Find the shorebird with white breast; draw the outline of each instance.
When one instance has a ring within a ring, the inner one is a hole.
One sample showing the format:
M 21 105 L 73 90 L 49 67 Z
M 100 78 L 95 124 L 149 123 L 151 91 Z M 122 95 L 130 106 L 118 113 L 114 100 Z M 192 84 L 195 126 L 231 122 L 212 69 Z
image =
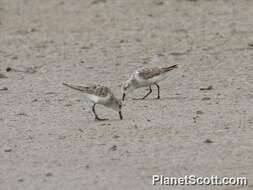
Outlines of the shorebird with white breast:
M 122 120 L 123 118 L 121 110 L 122 108 L 122 104 L 121 100 L 117 99 L 113 94 L 109 88 L 104 86 L 99 85 L 85 86 L 74 85 L 65 83 L 62 84 L 72 89 L 77 90 L 83 93 L 85 98 L 93 103 L 92 110 L 95 116 L 95 120 L 108 120 L 99 118 L 95 110 L 95 106 L 98 104 L 101 104 L 118 112 L 119 114 L 120 119 Z
M 166 67 L 161 67 L 145 68 L 135 71 L 128 80 L 123 83 L 122 88 L 122 100 L 124 101 L 126 94 L 131 92 L 136 89 L 144 87 L 149 87 L 149 92 L 142 98 L 140 99 L 144 99 L 149 96 L 152 92 L 152 85 L 155 85 L 157 88 L 158 92 L 157 99 L 160 99 L 160 87 L 158 84 L 158 82 L 167 78 L 169 73 L 168 72 L 178 67 L 176 66 L 178 65 L 172 65 L 174 66 Z

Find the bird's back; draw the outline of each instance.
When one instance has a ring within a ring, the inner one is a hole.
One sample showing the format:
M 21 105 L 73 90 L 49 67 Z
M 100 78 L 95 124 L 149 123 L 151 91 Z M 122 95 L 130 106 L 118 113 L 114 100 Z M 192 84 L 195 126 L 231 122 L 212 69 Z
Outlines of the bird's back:
M 147 79 L 152 78 L 158 75 L 160 75 L 162 70 L 160 68 L 156 67 L 152 68 L 145 68 L 137 71 L 137 73 L 139 76 L 140 77 L 144 79 Z
M 87 94 L 93 95 L 101 97 L 105 97 L 109 95 L 109 94 L 112 95 L 112 94 L 109 88 L 104 86 L 98 85 L 85 86 L 75 85 L 64 83 L 62 84 L 64 85 L 75 90 L 77 90 L 83 92 Z
M 138 77 L 140 77 L 146 80 L 149 79 L 156 77 L 162 74 L 172 70 L 178 67 L 176 66 L 178 65 L 174 65 L 172 66 L 159 68 L 159 67 L 148 68 L 144 68 L 139 70 L 137 70 L 136 75 L 137 73 Z

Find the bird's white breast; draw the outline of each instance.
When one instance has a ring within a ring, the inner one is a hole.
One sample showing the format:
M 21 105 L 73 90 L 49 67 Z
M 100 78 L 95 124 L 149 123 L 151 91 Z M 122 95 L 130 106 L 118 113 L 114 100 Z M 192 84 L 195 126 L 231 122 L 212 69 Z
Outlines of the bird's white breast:
M 106 104 L 108 101 L 110 97 L 109 93 L 106 97 L 97 96 L 92 94 L 85 94 L 85 98 L 90 101 L 94 103 L 102 104 Z
M 135 74 L 135 78 L 138 83 L 139 86 L 147 86 L 153 84 L 162 80 L 163 80 L 168 77 L 168 73 L 163 73 L 161 74 L 148 79 L 144 79 L 140 76 L 138 70 Z

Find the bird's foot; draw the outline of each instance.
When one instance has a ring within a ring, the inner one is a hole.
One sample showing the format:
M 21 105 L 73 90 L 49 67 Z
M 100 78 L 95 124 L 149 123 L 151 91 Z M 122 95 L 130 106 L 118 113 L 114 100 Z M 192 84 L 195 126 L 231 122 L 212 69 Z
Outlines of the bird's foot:
M 104 118 L 99 118 L 97 117 L 96 116 L 95 121 L 105 121 L 110 119 Z
M 132 100 L 144 100 L 146 98 L 132 98 Z

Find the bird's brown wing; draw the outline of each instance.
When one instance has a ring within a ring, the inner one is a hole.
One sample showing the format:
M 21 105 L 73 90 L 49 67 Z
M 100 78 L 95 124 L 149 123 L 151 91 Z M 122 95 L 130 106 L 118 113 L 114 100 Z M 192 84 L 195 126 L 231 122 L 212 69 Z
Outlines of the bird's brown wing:
M 75 85 L 64 83 L 62 84 L 64 85 L 75 90 L 77 90 L 85 93 L 94 95 L 102 97 L 106 97 L 108 94 L 109 92 L 111 95 L 111 92 L 109 88 L 104 86 L 97 85 L 85 86 Z
M 152 68 L 145 68 L 141 70 L 138 71 L 139 76 L 143 78 L 144 79 L 149 79 L 154 77 L 160 75 L 162 71 L 161 70 L 160 68 L 156 67 Z
M 90 86 L 87 93 L 97 95 L 95 96 L 105 97 L 109 94 L 112 94 L 109 88 L 104 86 L 92 86 L 91 88 Z

